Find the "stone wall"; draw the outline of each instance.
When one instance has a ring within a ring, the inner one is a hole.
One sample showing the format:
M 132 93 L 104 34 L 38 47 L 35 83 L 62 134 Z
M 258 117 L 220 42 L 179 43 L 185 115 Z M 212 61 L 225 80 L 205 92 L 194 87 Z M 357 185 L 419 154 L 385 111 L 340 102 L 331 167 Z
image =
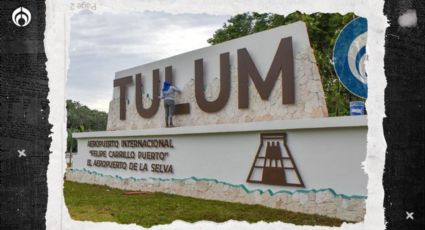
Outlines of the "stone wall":
M 68 170 L 66 173 L 66 180 L 91 184 L 105 185 L 114 188 L 133 191 L 161 192 L 198 198 L 250 204 L 258 204 L 273 208 L 283 209 L 291 211 L 312 214 L 317 214 L 337 218 L 348 221 L 358 222 L 363 221 L 365 213 L 365 197 L 349 197 L 342 195 L 338 195 L 334 191 L 329 189 L 292 192 L 283 191 L 272 194 L 266 191 L 255 190 L 251 191 L 240 185 L 233 185 L 214 180 L 200 179 L 195 178 L 163 180 L 159 179 L 137 179 L 131 178 L 125 179 L 118 177 L 107 176 L 83 170 Z
M 309 118 L 327 117 L 328 115 L 321 79 L 311 47 L 304 47 L 304 49 L 294 55 L 295 65 L 295 105 L 282 105 L 282 91 L 281 76 L 276 83 L 268 100 L 264 101 L 260 97 L 252 81 L 249 87 L 249 109 L 238 109 L 237 71 L 236 66 L 231 66 L 231 92 L 228 103 L 221 111 L 214 113 L 207 113 L 201 110 L 196 103 L 194 85 L 194 79 L 190 79 L 181 90 L 183 92 L 176 98 L 176 103 L 190 103 L 191 114 L 175 116 L 174 120 L 174 124 L 178 126 L 194 126 L 210 124 L 240 123 L 260 121 L 283 120 Z M 164 110 L 162 101 L 157 113 L 154 117 L 147 119 L 143 118 L 138 114 L 134 100 L 127 104 L 126 120 L 123 121 L 119 119 L 119 100 L 116 94 L 110 103 L 107 128 L 108 131 L 120 130 L 156 128 L 165 127 Z M 212 101 L 219 95 L 220 82 L 219 78 L 215 78 L 207 84 L 205 94 L 207 100 Z M 143 96 L 144 104 L 146 108 L 150 106 L 151 100 Z M 129 95 L 131 98 L 135 95 Z

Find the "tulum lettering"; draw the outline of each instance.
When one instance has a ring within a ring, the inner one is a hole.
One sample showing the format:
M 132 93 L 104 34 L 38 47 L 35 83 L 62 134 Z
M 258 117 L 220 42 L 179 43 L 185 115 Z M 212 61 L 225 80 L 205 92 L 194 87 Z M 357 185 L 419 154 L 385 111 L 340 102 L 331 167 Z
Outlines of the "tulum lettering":
M 237 49 L 238 79 L 238 109 L 249 109 L 249 80 L 251 79 L 258 93 L 263 100 L 268 100 L 276 82 L 281 75 L 282 81 L 282 104 L 295 104 L 294 67 L 292 37 L 287 37 L 281 39 L 270 67 L 266 76 L 263 80 L 255 64 L 246 48 Z M 229 52 L 220 54 L 220 89 L 218 97 L 213 101 L 207 101 L 204 92 L 204 76 L 203 59 L 198 59 L 194 61 L 195 89 L 195 96 L 198 107 L 203 111 L 207 113 L 214 113 L 219 111 L 224 108 L 229 99 L 231 88 L 230 59 Z M 143 89 L 142 74 L 136 74 L 135 97 L 137 112 L 144 118 L 151 118 L 157 113 L 159 106 L 159 93 L 160 77 L 159 69 L 154 69 L 152 78 L 153 84 L 152 103 L 149 108 L 144 108 L 142 94 Z M 126 120 L 126 97 L 127 87 L 133 83 L 133 76 L 129 76 L 122 78 L 114 79 L 114 87 L 120 87 L 120 120 Z M 189 103 L 176 104 L 175 115 L 191 113 Z M 172 65 L 165 67 L 165 79 L 172 83 L 173 82 Z
M 220 55 L 220 89 L 218 97 L 215 101 L 210 102 L 205 99 L 204 86 L 204 80 L 203 59 L 199 59 L 195 61 L 195 95 L 197 103 L 200 109 L 207 113 L 211 113 L 219 111 L 225 106 L 228 101 L 230 94 L 231 87 L 230 86 L 230 74 L 229 53 L 224 53 Z
M 126 118 L 126 96 L 127 86 L 133 82 L 132 77 L 133 76 L 128 76 L 126 77 L 114 80 L 114 87 L 119 87 L 120 89 L 120 120 L 125 120 Z
M 135 96 L 136 105 L 137 113 L 144 118 L 149 118 L 154 116 L 158 110 L 159 108 L 159 86 L 160 82 L 159 75 L 159 69 L 155 69 L 154 71 L 153 69 L 153 94 L 152 103 L 150 107 L 146 109 L 145 109 L 143 105 L 142 90 L 143 86 L 142 79 L 142 75 L 140 74 L 136 74 Z

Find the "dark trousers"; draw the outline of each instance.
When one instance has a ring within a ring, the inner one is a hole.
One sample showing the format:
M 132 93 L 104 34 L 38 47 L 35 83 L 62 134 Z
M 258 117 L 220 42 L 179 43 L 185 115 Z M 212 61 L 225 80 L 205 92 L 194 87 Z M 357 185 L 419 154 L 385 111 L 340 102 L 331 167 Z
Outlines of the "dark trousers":
M 173 125 L 172 121 L 172 117 L 174 113 L 175 108 L 175 104 L 174 100 L 164 100 L 165 116 L 166 126 L 168 127 Z

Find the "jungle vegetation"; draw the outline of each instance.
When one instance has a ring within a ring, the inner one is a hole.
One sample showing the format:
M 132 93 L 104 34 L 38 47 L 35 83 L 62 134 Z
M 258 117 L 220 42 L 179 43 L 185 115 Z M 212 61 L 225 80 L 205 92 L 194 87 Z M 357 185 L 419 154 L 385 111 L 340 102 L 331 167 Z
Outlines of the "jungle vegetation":
M 212 37 L 208 39 L 208 43 L 213 45 L 217 44 L 251 34 L 280 26 L 293 23 L 298 21 L 302 21 L 306 23 L 311 45 L 314 51 L 315 57 L 322 80 L 329 116 L 343 116 L 349 114 L 349 101 L 363 101 L 365 100 L 350 93 L 340 82 L 334 70 L 332 58 L 333 48 L 336 40 L 343 27 L 357 16 L 352 13 L 343 15 L 336 13 L 323 13 L 305 14 L 297 11 L 286 16 L 278 14 L 266 13 L 249 12 L 232 16 L 220 29 L 216 30 Z

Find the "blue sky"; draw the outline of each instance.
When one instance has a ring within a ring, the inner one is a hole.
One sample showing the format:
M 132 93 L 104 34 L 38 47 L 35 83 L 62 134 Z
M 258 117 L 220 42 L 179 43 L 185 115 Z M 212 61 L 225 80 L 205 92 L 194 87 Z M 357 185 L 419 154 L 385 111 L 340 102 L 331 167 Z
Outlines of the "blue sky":
M 91 108 L 107 112 L 112 95 L 114 75 L 116 71 L 162 59 L 173 55 L 208 46 L 207 40 L 217 29 L 221 28 L 230 16 L 226 15 L 186 14 L 171 14 L 160 12 L 134 12 L 123 14 L 106 13 L 97 15 L 89 11 L 83 11 L 71 17 L 70 48 L 69 46 L 70 63 L 66 88 L 67 99 L 76 100 Z

